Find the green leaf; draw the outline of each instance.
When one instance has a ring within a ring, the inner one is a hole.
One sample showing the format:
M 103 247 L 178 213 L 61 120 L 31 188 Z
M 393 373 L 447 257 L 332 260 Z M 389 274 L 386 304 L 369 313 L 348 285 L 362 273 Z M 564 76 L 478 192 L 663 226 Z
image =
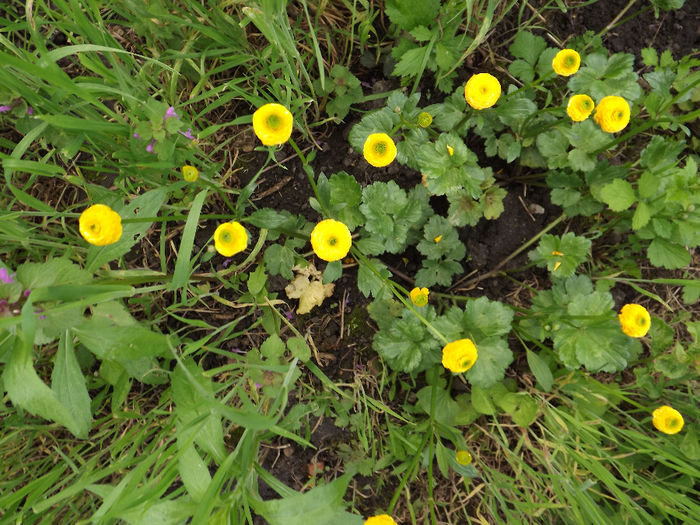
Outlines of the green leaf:
M 509 47 L 509 51 L 516 57 L 524 60 L 530 65 L 534 67 L 538 60 L 540 55 L 547 47 L 545 40 L 541 37 L 526 31 L 520 31 L 516 36 L 513 42 Z
M 279 336 L 275 334 L 272 334 L 264 341 L 260 347 L 260 354 L 267 359 L 276 360 L 283 356 L 286 348 L 285 344 Z
M 533 81 L 535 76 L 535 70 L 533 66 L 529 64 L 524 60 L 516 59 L 508 66 L 508 70 L 511 74 L 519 79 L 524 83 L 528 83 Z
M 537 402 L 528 394 L 523 391 L 518 393 L 508 393 L 496 400 L 499 405 L 513 420 L 516 425 L 523 427 L 528 427 L 535 421 L 538 410 Z
M 2 378 L 5 390 L 13 404 L 24 409 L 30 413 L 61 424 L 77 437 L 87 438 L 87 430 L 84 421 L 78 422 L 60 401 L 56 393 L 43 383 L 32 366 L 31 353 L 34 335 L 29 332 L 16 339 L 15 346 L 9 360 L 6 364 Z M 27 302 L 29 315 L 33 315 L 31 303 Z
M 422 42 L 430 40 L 432 37 L 432 31 L 423 25 L 419 25 L 414 28 L 410 31 L 411 36 L 413 36 L 417 41 Z
M 400 122 L 400 115 L 389 108 L 386 107 L 379 110 L 366 114 L 350 131 L 348 139 L 350 143 L 356 151 L 362 152 L 364 144 L 368 136 L 373 133 L 385 133 L 390 134 L 394 126 Z
M 554 379 L 551 371 L 545 360 L 543 359 L 537 354 L 527 349 L 527 359 L 530 369 L 543 390 L 546 392 L 550 392 L 554 382 Z
M 661 267 L 668 269 L 675 269 L 687 267 L 691 262 L 691 255 L 685 247 L 671 242 L 665 239 L 657 237 L 652 241 L 647 250 L 647 255 L 650 261 L 654 266 Z
M 295 251 L 288 247 L 288 242 L 283 245 L 273 244 L 267 248 L 263 257 L 265 265 L 271 275 L 281 275 L 286 279 L 291 280 L 295 277 L 292 268 L 295 264 Z
M 651 215 L 649 207 L 645 201 L 640 201 L 637 205 L 635 212 L 632 219 L 632 229 L 636 231 L 646 226 L 650 219 Z
M 479 386 L 474 386 L 471 390 L 471 401 L 474 408 L 478 413 L 488 415 L 494 415 L 498 412 L 494 402 L 493 403 L 492 397 L 489 391 Z
M 372 346 L 394 371 L 417 373 L 438 363 L 440 358 L 439 350 L 440 346 L 438 342 L 428 331 L 424 324 L 418 319 L 413 311 L 409 309 L 404 309 L 401 318 L 395 320 L 387 325 L 381 326 L 374 336 Z M 421 310 L 421 314 L 429 321 L 435 319 L 435 312 L 431 305 Z
M 128 253 L 135 244 L 141 240 L 152 225 L 152 221 L 145 220 L 140 222 L 132 222 L 123 224 L 122 236 L 116 243 L 106 246 L 91 246 L 88 250 L 86 264 L 86 271 L 93 272 L 105 264 Z M 134 199 L 126 206 L 118 211 L 122 219 L 144 219 L 156 217 L 167 197 L 167 191 L 163 188 L 150 190 Z
M 451 225 L 458 227 L 462 227 L 468 225 L 473 226 L 477 224 L 483 215 L 484 207 L 484 203 L 473 199 L 470 192 L 459 190 L 448 194 L 447 198 L 450 204 L 448 211 L 448 220 Z
M 206 465 L 192 443 L 188 443 L 178 452 L 178 471 L 188 493 L 194 501 L 200 501 L 204 496 L 211 482 L 211 476 Z
M 272 230 L 279 229 L 290 230 L 294 230 L 297 222 L 296 217 L 286 210 L 279 211 L 269 208 L 262 208 L 252 213 L 246 218 L 246 222 L 260 228 Z
M 182 236 L 179 249 L 177 253 L 177 259 L 173 277 L 168 289 L 175 290 L 180 289 L 186 285 L 192 265 L 191 256 L 193 246 L 202 206 L 209 190 L 206 189 L 199 192 L 193 201 L 189 212 L 188 217 Z M 175 119 L 167 119 L 170 121 Z
M 329 483 L 315 487 L 304 493 L 296 493 L 283 498 L 264 501 L 258 500 L 251 500 L 251 504 L 256 513 L 262 515 L 268 523 L 290 525 L 328 524 L 341 525 L 362 525 L 363 521 L 361 516 L 348 513 L 344 509 L 348 504 L 342 500 L 352 475 L 348 473 Z
M 417 246 L 418 251 L 429 259 L 437 260 L 444 257 L 445 258 L 461 260 L 466 255 L 466 248 L 461 242 L 457 231 L 445 218 L 438 215 L 433 215 L 424 226 L 424 232 L 423 237 Z
M 386 0 L 385 5 L 385 11 L 392 23 L 396 24 L 403 30 L 410 31 L 415 27 L 421 24 L 429 23 L 436 19 L 440 8 L 440 0 L 427 0 L 416 3 L 411 0 Z
M 530 259 L 538 263 L 540 266 L 546 263 L 547 269 L 554 275 L 561 277 L 570 277 L 574 275 L 575 271 L 588 257 L 591 246 L 591 241 L 585 237 L 577 236 L 571 232 L 569 232 L 560 237 L 549 234 L 543 235 L 537 248 L 529 253 Z
M 64 331 L 60 339 L 52 373 L 52 383 L 51 387 L 60 403 L 67 409 L 78 427 L 78 435 L 86 436 L 89 432 L 92 420 L 91 411 L 91 400 L 86 387 L 85 378 L 82 373 L 75 354 L 69 331 Z
M 621 179 L 616 179 L 602 187 L 600 194 L 603 201 L 609 206 L 611 210 L 619 212 L 628 209 L 636 200 L 636 196 L 633 188 L 631 184 L 625 180 Z
M 445 389 L 436 386 L 435 391 L 435 402 L 434 419 L 439 423 L 449 427 L 454 427 L 460 412 L 460 407 Z M 433 385 L 428 385 L 416 392 L 417 404 L 427 415 L 431 414 L 432 395 Z
M 495 111 L 500 121 L 507 126 L 516 129 L 525 122 L 526 119 L 537 111 L 537 105 L 532 101 L 522 96 L 518 96 L 509 98 L 497 106 Z
M 309 346 L 305 340 L 300 337 L 296 336 L 288 339 L 287 341 L 287 345 L 293 357 L 298 359 L 303 362 L 309 361 L 311 354 L 311 350 Z
M 416 273 L 415 282 L 416 286 L 423 287 L 430 287 L 436 284 L 443 286 L 449 286 L 452 282 L 452 276 L 463 272 L 463 268 L 461 264 L 454 260 L 450 259 L 435 260 L 429 259 L 423 260 L 423 267 Z
M 251 295 L 256 296 L 262 292 L 266 284 L 268 279 L 264 264 L 259 264 L 254 271 L 249 273 L 247 284 L 247 288 Z
M 365 264 L 360 264 L 357 281 L 358 288 L 365 297 L 374 296 L 377 300 L 392 296 L 391 292 L 383 280 L 377 275 Z M 383 277 L 387 279 L 391 277 L 391 273 L 382 262 L 377 259 L 369 259 L 369 261 L 375 269 Z
M 408 50 L 403 54 L 393 70 L 392 75 L 395 76 L 410 77 L 419 74 L 422 70 L 422 66 L 426 58 L 426 54 L 430 52 L 430 46 L 426 46 L 424 47 L 419 47 Z
M 641 54 L 644 65 L 650 67 L 658 65 L 658 58 L 657 51 L 651 47 L 641 49 Z
M 330 204 L 336 219 L 344 223 L 352 231 L 364 222 L 364 218 L 358 209 L 362 199 L 362 189 L 360 185 L 352 175 L 341 171 L 330 176 L 329 181 L 331 195 L 330 198 Z
M 323 273 L 323 284 L 334 282 L 339 279 L 342 275 L 342 261 L 334 261 L 328 263 Z
M 503 199 L 507 196 L 507 192 L 505 189 L 498 186 L 493 186 L 483 195 L 482 200 L 484 204 L 484 209 L 483 213 L 485 218 L 488 220 L 496 220 L 504 211 Z

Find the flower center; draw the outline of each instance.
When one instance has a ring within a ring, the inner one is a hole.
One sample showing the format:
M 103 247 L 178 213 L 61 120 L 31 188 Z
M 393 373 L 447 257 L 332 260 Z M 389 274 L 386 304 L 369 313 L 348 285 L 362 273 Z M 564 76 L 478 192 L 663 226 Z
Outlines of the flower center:
M 101 229 L 101 225 L 98 223 L 94 223 L 90 225 L 89 228 L 93 233 L 98 234 L 100 233 Z
M 334 246 L 337 244 L 337 240 L 336 237 L 329 237 L 328 242 L 328 243 L 330 246 Z
M 644 317 L 640 316 L 637 319 L 637 324 L 641 326 L 645 326 L 646 324 L 646 320 Z
M 382 141 L 380 141 L 374 144 L 374 151 L 379 155 L 383 155 L 387 150 L 387 146 L 386 142 Z
M 468 358 L 462 361 L 461 366 L 463 368 L 467 368 L 472 364 L 472 360 Z
M 576 58 L 572 55 L 566 55 L 564 59 L 564 64 L 568 67 L 575 67 L 576 63 Z
M 232 236 L 230 232 L 226 231 L 223 231 L 221 235 L 221 241 L 225 243 L 228 243 L 232 241 Z
M 676 418 L 672 417 L 666 419 L 666 426 L 670 429 L 672 429 L 678 426 L 679 422 L 680 421 Z
M 621 111 L 617 111 L 614 116 L 615 116 L 616 119 L 621 120 L 623 117 L 623 112 Z
M 280 117 L 276 114 L 273 114 L 269 115 L 266 121 L 267 126 L 272 129 L 275 130 L 281 125 L 281 121 Z

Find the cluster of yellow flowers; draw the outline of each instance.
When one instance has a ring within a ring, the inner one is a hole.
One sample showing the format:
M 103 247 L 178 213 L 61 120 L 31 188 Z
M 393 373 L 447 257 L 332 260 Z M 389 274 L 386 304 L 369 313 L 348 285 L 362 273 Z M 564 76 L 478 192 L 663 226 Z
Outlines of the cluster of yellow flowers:
M 578 122 L 586 120 L 595 109 L 594 120 L 606 133 L 617 133 L 626 127 L 630 119 L 630 108 L 628 102 L 620 96 L 604 96 L 596 106 L 591 97 L 585 94 L 576 94 L 569 99 L 566 109 L 568 115 L 573 121 Z M 579 70 L 581 59 L 579 53 L 572 49 L 563 49 L 556 54 L 552 62 L 552 68 L 559 76 L 571 76 Z

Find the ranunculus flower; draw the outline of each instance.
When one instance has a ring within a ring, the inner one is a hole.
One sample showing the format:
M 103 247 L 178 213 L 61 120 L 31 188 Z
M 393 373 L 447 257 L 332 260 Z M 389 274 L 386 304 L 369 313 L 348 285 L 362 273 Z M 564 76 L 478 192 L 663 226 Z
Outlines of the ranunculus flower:
M 340 260 L 348 254 L 352 243 L 351 234 L 347 226 L 342 222 L 332 219 L 327 219 L 318 223 L 312 231 L 310 239 L 313 251 L 321 259 L 328 262 Z
M 196 167 L 189 165 L 184 165 L 181 169 L 184 180 L 188 182 L 193 182 L 197 180 L 199 175 L 198 169 Z
M 490 108 L 498 101 L 501 93 L 501 86 L 498 80 L 493 76 L 487 73 L 480 73 L 472 76 L 467 82 L 465 86 L 465 98 L 468 104 L 473 108 L 479 110 Z
M 565 76 L 570 76 L 577 72 L 580 66 L 581 60 L 579 53 L 572 49 L 563 49 L 556 54 L 552 62 L 553 69 L 558 75 Z
M 442 363 L 445 368 L 455 373 L 460 373 L 465 372 L 473 366 L 478 357 L 477 349 L 471 339 L 466 338 L 451 342 L 444 346 L 442 353 Z
M 620 131 L 626 127 L 630 119 L 630 106 L 624 98 L 617 96 L 605 96 L 595 108 L 594 121 L 599 124 L 602 130 L 608 133 L 615 133 Z
M 570 97 L 566 110 L 569 117 L 574 121 L 578 122 L 586 120 L 592 112 L 595 106 L 594 102 L 591 97 L 585 94 L 580 94 Z
M 246 249 L 248 242 L 248 235 L 244 227 L 235 221 L 224 223 L 219 225 L 215 231 L 214 236 L 215 249 L 220 254 L 226 257 L 230 257 Z
M 101 204 L 96 204 L 89 207 L 81 213 L 79 220 L 79 230 L 84 239 L 91 244 L 98 246 L 103 246 L 115 243 L 120 239 L 122 232 L 121 216 L 107 205 Z
M 368 136 L 363 147 L 363 155 L 369 164 L 375 167 L 384 167 L 388 165 L 395 159 L 397 152 L 396 146 L 392 138 L 388 135 L 384 133 L 373 133 Z
M 670 434 L 676 434 L 683 428 L 684 422 L 683 418 L 680 412 L 667 405 L 664 405 L 654 410 L 652 414 L 652 420 L 653 426 L 663 433 Z
M 415 306 L 422 307 L 428 304 L 429 296 L 429 292 L 428 288 L 420 288 L 416 287 L 409 292 L 410 299 Z
M 254 132 L 264 145 L 269 146 L 283 144 L 290 138 L 293 125 L 293 116 L 285 106 L 275 103 L 269 103 L 262 106 L 255 111 L 252 118 Z
M 643 306 L 636 304 L 625 304 L 618 315 L 622 330 L 625 334 L 631 337 L 638 338 L 645 336 L 649 330 L 651 323 L 649 312 Z

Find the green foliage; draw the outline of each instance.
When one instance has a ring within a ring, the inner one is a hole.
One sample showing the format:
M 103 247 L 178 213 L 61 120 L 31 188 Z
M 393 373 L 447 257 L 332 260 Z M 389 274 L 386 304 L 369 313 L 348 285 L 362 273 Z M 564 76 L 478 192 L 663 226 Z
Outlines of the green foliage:
M 568 82 L 569 89 L 574 93 L 587 93 L 597 102 L 607 95 L 614 94 L 620 96 L 631 102 L 637 101 L 643 93 L 637 81 L 639 76 L 634 72 L 634 55 L 623 53 L 614 54 L 609 57 L 601 53 L 592 53 L 582 58 L 584 65 Z
M 313 83 L 317 93 L 322 96 L 328 98 L 325 108 L 328 115 L 339 121 L 345 118 L 349 112 L 351 105 L 359 102 L 363 98 L 362 88 L 359 79 L 348 70 L 348 68 L 340 64 L 335 64 L 331 69 L 325 83 L 325 88 L 321 84 L 320 80 L 316 79 Z
M 601 371 L 614 372 L 624 369 L 642 350 L 639 341 L 624 334 L 621 330 L 610 292 L 594 291 L 590 279 L 583 275 L 556 282 L 550 290 L 541 291 L 534 296 L 532 302 L 532 317 L 526 318 L 520 321 L 520 327 L 524 335 L 533 341 L 543 341 L 548 338 L 552 339 L 558 359 L 568 368 L 578 368 L 582 366 L 593 372 Z
M 452 276 L 463 271 L 460 261 L 464 258 L 466 251 L 464 244 L 459 241 L 457 230 L 443 217 L 434 214 L 425 225 L 423 237 L 417 246 L 418 251 L 426 257 L 423 263 L 423 267 L 416 273 L 416 287 L 428 287 L 438 284 L 448 287 L 452 280 Z
M 564 278 L 573 276 L 578 266 L 584 262 L 588 257 L 591 247 L 591 241 L 584 237 L 580 237 L 570 232 L 558 237 L 553 235 L 547 234 L 542 237 L 537 248 L 529 253 L 529 257 L 540 266 L 546 266 L 553 276 Z

